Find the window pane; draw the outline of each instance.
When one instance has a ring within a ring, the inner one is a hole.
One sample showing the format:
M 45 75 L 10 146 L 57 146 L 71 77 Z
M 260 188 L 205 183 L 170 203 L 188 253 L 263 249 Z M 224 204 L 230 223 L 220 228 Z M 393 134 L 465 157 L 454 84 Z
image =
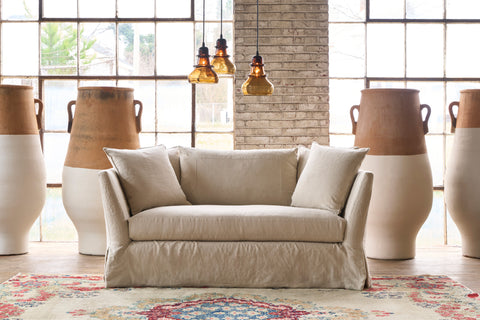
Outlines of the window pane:
M 420 103 L 429 105 L 431 108 L 431 115 L 429 121 L 428 120 L 429 133 L 443 133 L 444 131 L 445 112 L 444 97 L 444 83 L 439 81 L 437 82 L 425 82 L 408 82 L 407 85 L 408 88 L 416 89 L 420 90 L 419 96 L 420 98 Z M 426 112 L 425 110 L 422 115 L 425 119 Z
M 404 81 L 371 81 L 369 87 L 370 88 L 405 88 L 405 84 L 406 85 Z
M 191 134 L 189 133 L 182 133 L 178 134 L 157 134 L 157 144 L 166 146 L 168 148 L 179 146 L 190 147 L 191 145 Z
M 156 9 L 156 13 L 158 18 L 189 18 L 191 15 L 191 0 L 177 0 L 173 1 L 157 0 Z
M 444 29 L 442 24 L 407 24 L 407 76 L 412 77 L 443 77 L 444 43 Z
M 141 118 L 142 128 L 142 132 L 155 132 L 155 81 L 151 80 L 151 81 L 146 80 L 146 81 L 141 80 L 137 81 L 125 80 L 121 80 L 117 82 L 119 87 L 126 87 L 134 89 L 134 98 L 142 102 L 143 106 L 143 110 Z M 154 146 L 154 140 L 153 143 Z
M 213 86 L 203 85 L 196 86 L 196 129 L 202 131 L 233 131 L 233 78 L 220 78 L 219 83 Z
M 140 133 L 139 136 L 140 143 L 140 147 L 143 148 L 155 146 L 155 133 Z
M 77 236 L 76 229 L 66 213 L 62 200 L 62 188 L 48 188 L 45 206 L 41 216 L 42 222 L 42 239 L 46 241 L 77 241 Z
M 220 20 L 221 9 L 220 8 L 221 0 L 210 0 L 205 2 L 205 20 Z M 233 20 L 233 0 L 224 0 L 223 3 L 223 20 Z M 202 20 L 203 10 L 203 0 L 195 0 L 195 20 L 200 21 Z M 260 15 L 262 11 L 262 6 L 260 6 Z
M 330 137 L 330 146 L 341 147 L 350 147 L 354 146 L 355 135 L 341 135 L 331 134 Z
M 53 18 L 77 18 L 77 0 L 43 0 L 43 11 L 44 17 Z M 18 0 L 13 0 L 16 1 Z
M 157 27 L 157 75 L 188 75 L 193 69 L 194 62 L 193 35 L 193 23 L 159 23 Z
M 443 192 L 439 191 L 433 191 L 433 199 L 432 208 L 427 219 L 421 228 L 419 232 L 417 237 L 416 242 L 417 247 L 426 247 L 439 246 L 444 244 L 444 214 L 444 203 Z
M 341 80 L 331 79 L 329 88 L 330 100 L 330 133 L 352 133 L 352 125 L 350 117 L 350 109 L 353 105 L 357 105 L 360 103 L 361 91 L 364 87 L 364 80 Z M 359 114 L 355 114 L 357 120 Z
M 431 167 L 433 180 L 433 186 L 443 186 L 444 166 L 444 152 L 443 135 L 426 135 L 425 137 L 426 141 L 427 149 Z
M 444 0 L 406 0 L 406 17 L 410 19 L 442 19 L 444 11 Z
M 80 75 L 116 75 L 115 54 L 115 25 L 112 23 L 84 23 L 80 25 Z
M 480 10 L 480 1 L 476 0 L 447 0 L 446 5 L 447 19 L 478 19 Z
M 404 28 L 403 24 L 385 24 L 369 24 L 367 27 L 367 74 L 372 77 L 377 76 L 400 77 L 404 77 Z
M 222 134 L 198 133 L 196 133 L 196 142 L 195 144 L 196 148 L 207 149 L 233 150 L 233 134 L 228 134 L 226 133 Z
M 391 0 L 387 1 L 383 0 L 370 0 L 370 19 L 400 19 L 404 18 L 404 0 Z
M 217 23 L 205 23 L 205 45 L 210 49 L 209 53 L 212 57 L 215 53 L 216 40 L 220 37 L 220 25 Z M 227 41 L 228 48 L 228 52 L 231 56 L 232 51 L 233 41 L 232 23 L 225 23 L 223 26 L 223 36 Z M 195 23 L 195 53 L 197 54 L 200 47 L 202 43 L 202 23 Z
M 38 23 L 3 23 L 2 26 L 1 52 L 2 60 L 2 75 L 34 75 L 38 74 Z M 24 39 L 21 41 L 18 39 Z
M 46 166 L 47 176 L 47 183 L 62 183 L 62 173 L 67 150 L 69 141 L 69 134 L 65 133 L 44 133 L 44 153 Z
M 329 10 L 328 13 L 330 22 L 340 22 L 361 21 L 365 21 L 365 0 L 329 0 L 328 3 Z
M 34 20 L 38 19 L 38 6 L 39 0 L 22 0 L 24 1 L 16 0 L 1 0 L 1 15 L 2 19 L 7 20 Z
M 183 80 L 184 81 L 158 81 L 157 86 L 157 113 L 158 131 L 169 132 L 183 131 L 190 132 L 192 124 L 192 90 L 191 86 L 187 81 Z
M 44 82 L 44 94 L 45 116 L 45 130 L 58 130 L 67 131 L 68 119 L 67 106 L 68 102 L 77 98 L 77 81 L 73 80 L 48 80 Z
M 119 75 L 153 75 L 154 73 L 155 46 L 154 33 L 154 23 L 122 23 L 118 25 L 119 31 Z
M 329 28 L 329 72 L 331 77 L 365 77 L 365 25 L 360 23 L 358 24 L 331 24 Z
M 480 74 L 480 65 L 478 62 L 478 58 L 480 55 L 480 41 L 472 41 L 471 35 L 478 35 L 480 32 L 480 24 L 449 24 L 447 27 L 447 41 L 446 64 L 446 73 L 447 77 L 478 77 Z
M 46 23 L 41 25 L 41 73 L 48 75 L 74 75 L 77 71 L 77 28 L 76 24 L 70 23 Z
M 152 18 L 154 15 L 154 0 L 139 0 L 135 1 L 129 0 L 117 0 L 118 4 L 117 3 L 118 9 L 117 7 L 118 13 L 118 17 L 125 18 Z M 171 6 L 175 6 L 175 5 L 178 0 L 174 2 L 171 2 L 161 1 L 165 3 L 170 3 Z
M 86 18 L 111 18 L 115 17 L 115 0 L 100 0 L 102 1 L 94 0 L 78 0 L 79 4 L 79 17 Z M 134 2 L 138 5 L 138 0 Z
M 79 83 L 79 87 L 94 86 L 110 86 L 115 87 L 116 85 L 116 81 L 114 80 L 81 80 Z

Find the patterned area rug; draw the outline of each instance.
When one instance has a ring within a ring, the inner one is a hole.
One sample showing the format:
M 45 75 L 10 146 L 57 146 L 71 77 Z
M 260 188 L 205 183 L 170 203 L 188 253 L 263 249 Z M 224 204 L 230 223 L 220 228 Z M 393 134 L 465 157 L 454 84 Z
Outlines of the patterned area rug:
M 20 274 L 0 285 L 0 319 L 175 319 L 209 319 L 213 320 L 256 319 L 373 319 L 377 318 L 394 319 L 480 319 L 480 299 L 478 294 L 445 276 L 427 276 L 379 277 L 373 278 L 373 288 L 363 291 L 315 289 L 233 289 L 211 288 L 137 288 L 105 289 L 102 276 L 90 275 L 44 275 Z

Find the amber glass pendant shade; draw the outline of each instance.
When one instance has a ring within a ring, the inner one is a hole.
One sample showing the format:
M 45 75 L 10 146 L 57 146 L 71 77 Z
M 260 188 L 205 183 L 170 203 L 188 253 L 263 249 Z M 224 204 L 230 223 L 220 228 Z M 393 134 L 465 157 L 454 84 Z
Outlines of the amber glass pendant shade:
M 235 74 L 236 68 L 234 64 L 230 61 L 229 57 L 230 57 L 227 53 L 227 47 L 226 40 L 221 36 L 216 43 L 216 52 L 214 57 L 212 61 L 212 65 L 214 68 L 216 73 L 221 74 Z
M 273 94 L 274 88 L 273 84 L 268 80 L 264 71 L 264 66 L 262 56 L 257 55 L 252 58 L 251 71 L 247 79 L 242 86 L 242 90 L 244 95 L 269 95 Z
M 208 48 L 203 44 L 199 49 L 198 58 L 198 62 L 193 71 L 189 75 L 187 80 L 191 83 L 218 83 L 218 77 L 216 73 L 212 68 L 209 61 L 209 53 Z

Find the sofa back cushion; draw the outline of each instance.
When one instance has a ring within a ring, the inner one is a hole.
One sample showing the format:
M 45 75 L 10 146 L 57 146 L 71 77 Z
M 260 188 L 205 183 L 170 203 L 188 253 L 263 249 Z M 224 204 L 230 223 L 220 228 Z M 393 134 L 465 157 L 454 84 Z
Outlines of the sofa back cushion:
M 254 204 L 281 205 L 289 205 L 296 183 L 297 164 L 296 149 L 272 150 L 247 150 L 235 151 L 207 150 L 187 148 L 180 148 L 181 186 L 191 204 L 245 205 Z

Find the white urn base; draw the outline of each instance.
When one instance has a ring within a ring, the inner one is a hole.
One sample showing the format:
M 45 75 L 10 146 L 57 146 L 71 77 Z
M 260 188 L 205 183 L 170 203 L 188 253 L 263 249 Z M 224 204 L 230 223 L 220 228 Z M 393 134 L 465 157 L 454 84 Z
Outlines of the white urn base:
M 433 198 L 433 187 L 431 170 L 427 154 L 399 156 L 367 155 L 360 169 L 374 172 L 374 178 L 372 195 L 367 220 L 365 238 L 365 248 L 367 257 L 377 259 L 410 259 L 415 257 L 416 235 L 427 218 L 431 209 Z
M 63 181 L 62 200 L 67 213 L 76 228 L 78 236 L 78 247 L 79 253 L 89 255 L 105 255 L 106 249 L 106 231 L 103 207 L 101 197 L 98 175 L 99 170 L 64 166 L 62 179 Z
M 480 258 L 480 169 L 480 128 L 457 128 L 455 134 L 454 141 L 449 162 L 447 165 L 445 183 L 445 194 L 448 211 L 460 231 L 462 242 L 462 254 L 469 257 Z
M 29 231 L 43 209 L 46 195 L 46 177 L 45 166 L 40 143 L 39 135 L 0 135 L 0 250 L 0 255 L 24 254 L 28 252 Z

